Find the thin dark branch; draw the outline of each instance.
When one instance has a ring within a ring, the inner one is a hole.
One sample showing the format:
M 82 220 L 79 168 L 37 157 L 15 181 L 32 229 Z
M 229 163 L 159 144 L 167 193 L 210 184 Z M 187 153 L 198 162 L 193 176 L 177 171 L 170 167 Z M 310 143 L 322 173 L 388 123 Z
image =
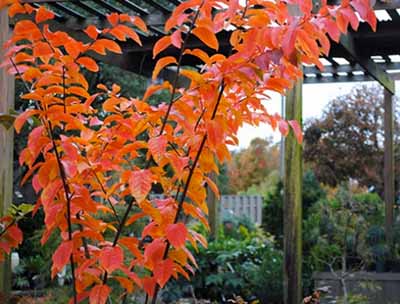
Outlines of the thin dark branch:
M 174 103 L 174 98 L 177 88 L 180 70 L 181 69 L 182 61 L 185 49 L 189 38 L 197 20 L 198 19 L 203 2 L 202 2 L 199 7 L 190 25 L 189 29 L 181 46 L 179 53 L 179 57 L 177 63 L 177 68 L 174 79 L 173 84 L 172 83 L 173 87 L 171 94 L 169 103 L 166 114 L 162 123 L 162 127 L 161 127 L 159 135 L 163 135 L 162 134 L 166 126 L 169 116 L 171 110 Z
M 188 177 L 178 203 L 178 208 L 174 220 L 174 224 L 178 222 L 180 214 L 182 210 L 184 201 L 185 201 L 186 197 L 194 172 L 196 168 L 207 139 L 207 133 L 203 137 L 196 155 L 192 165 L 190 169 Z M 213 120 L 216 116 L 220 102 L 222 98 L 225 87 L 225 83 L 224 85 L 223 81 L 220 87 L 220 91 L 215 104 L 212 115 L 211 120 Z M 163 255 L 163 259 L 167 259 L 168 255 L 171 244 L 167 239 L 167 244 Z M 153 298 L 151 304 L 156 304 L 158 294 L 159 290 L 159 285 L 156 285 L 156 287 Z M 176 197 L 178 197 L 179 193 L 178 191 Z
M 179 58 L 177 64 L 177 69 L 175 77 L 173 84 L 173 88 L 171 93 L 170 100 L 166 114 L 163 120 L 159 135 L 162 135 L 163 132 L 168 120 L 171 109 L 175 99 L 174 96 L 176 92 L 177 88 L 179 74 L 182 62 L 183 54 L 189 37 L 195 25 L 197 19 L 200 13 L 200 8 L 203 4 L 203 2 L 200 6 L 193 19 L 190 26 L 180 50 Z M 135 201 L 134 198 L 129 204 L 124 214 L 116 233 L 113 243 L 113 247 L 117 245 L 119 238 L 121 234 L 129 213 Z M 103 284 L 107 284 L 106 283 L 108 279 L 108 274 L 106 271 L 103 278 Z M 151 157 L 144 168 L 149 168 L 151 161 Z

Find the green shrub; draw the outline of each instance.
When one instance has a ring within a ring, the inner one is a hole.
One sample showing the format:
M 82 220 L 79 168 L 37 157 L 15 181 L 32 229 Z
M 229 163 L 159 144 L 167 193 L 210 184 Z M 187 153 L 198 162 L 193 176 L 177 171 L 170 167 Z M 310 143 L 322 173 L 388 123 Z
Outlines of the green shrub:
M 218 239 L 210 242 L 207 249 L 203 248 L 199 250 L 195 256 L 199 267 L 190 282 L 183 279 L 169 283 L 163 294 L 164 301 L 170 303 L 182 297 L 192 297 L 194 292 L 196 298 L 208 299 L 220 303 L 232 299 L 236 296 L 240 296 L 248 301 L 259 299 L 261 303 L 282 303 L 282 252 L 276 249 L 273 238 L 266 236 L 262 230 L 251 225 L 250 230 L 236 219 L 233 224 L 235 233 L 224 233 L 224 229 L 221 227 Z

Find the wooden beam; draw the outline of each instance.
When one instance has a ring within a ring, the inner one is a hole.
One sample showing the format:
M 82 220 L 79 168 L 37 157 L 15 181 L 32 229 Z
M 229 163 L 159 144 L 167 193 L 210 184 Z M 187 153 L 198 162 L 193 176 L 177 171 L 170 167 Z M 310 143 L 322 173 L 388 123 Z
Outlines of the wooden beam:
M 375 80 L 368 75 L 352 75 L 350 74 L 346 76 L 330 76 L 304 77 L 304 84 L 311 84 L 332 83 L 340 83 L 359 82 L 368 82 L 373 81 Z
M 207 198 L 208 212 L 209 210 L 208 216 L 208 220 L 210 227 L 210 236 L 213 240 L 217 239 L 218 233 L 219 214 L 218 213 L 218 201 L 216 196 L 209 186 L 207 186 Z M 217 176 L 214 172 L 209 175 L 209 177 L 215 184 L 217 180 Z
M 304 66 L 303 69 L 304 74 L 309 74 L 332 73 L 332 74 L 341 72 L 348 73 L 358 71 L 365 71 L 365 70 L 361 65 L 357 64 L 353 65 L 347 64 L 343 65 L 331 66 L 324 66 L 324 70 L 322 71 L 317 68 L 318 67 L 312 66 Z M 383 71 L 390 70 L 396 70 L 400 69 L 400 62 L 387 62 L 383 63 L 375 63 L 375 65 L 377 65 L 379 69 Z
M 390 93 L 395 94 L 394 87 L 395 89 L 394 81 L 389 77 L 385 71 L 381 70 L 375 62 L 369 58 L 361 58 L 358 54 L 357 50 L 355 46 L 354 40 L 351 33 L 346 34 L 348 35 L 342 35 L 340 40 L 340 44 L 358 64 L 360 64 L 365 70 L 370 75 L 390 92 Z
M 374 9 L 376 10 L 380 10 L 395 9 L 400 8 L 400 0 L 376 0 L 374 5 Z M 329 0 L 328 3 L 328 4 L 333 5 L 337 5 L 341 4 L 342 0 Z
M 291 131 L 285 139 L 284 174 L 284 204 L 283 208 L 284 222 L 284 304 L 299 304 L 302 300 L 302 203 L 302 147 L 297 141 L 293 133 Z M 285 108 L 285 120 L 295 120 L 302 124 L 302 81 L 298 81 L 292 90 L 287 93 Z
M 393 94 L 385 89 L 384 92 L 384 189 L 385 211 L 385 226 L 386 240 L 391 253 L 392 252 L 393 246 L 393 212 L 395 196 L 394 166 L 394 157 L 393 134 L 394 125 L 393 116 Z
M 2 125 L 0 125 L 0 153 L 1 157 L 0 166 L 0 217 L 5 214 L 12 201 L 13 191 L 13 136 L 14 132 L 13 128 L 7 129 Z M 0 69 L 0 94 L 1 98 L 0 103 L 0 113 L 9 113 L 10 109 L 14 109 L 14 78 L 8 75 L 5 69 Z M 10 259 L 8 258 L 4 263 L 0 264 L 0 302 L 4 303 L 8 303 L 5 297 L 7 297 L 11 289 L 11 274 Z M 0 32 L 0 44 L 1 46 L 9 39 L 9 22 L 6 10 L 2 10 L 0 13 L 0 28 L 2 29 Z M 3 58 L 4 54 L 4 49 L 0 48 L 0 57 Z

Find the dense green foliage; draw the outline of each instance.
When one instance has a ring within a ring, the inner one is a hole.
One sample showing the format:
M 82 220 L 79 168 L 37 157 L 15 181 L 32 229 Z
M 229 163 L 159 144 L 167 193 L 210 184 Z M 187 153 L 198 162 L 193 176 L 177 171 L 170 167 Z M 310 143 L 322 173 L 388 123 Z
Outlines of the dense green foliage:
M 264 197 L 262 224 L 263 229 L 275 236 L 281 246 L 282 246 L 283 230 L 283 183 L 277 179 L 275 184 L 270 185 L 266 188 L 266 192 L 261 193 Z M 303 200 L 303 219 L 308 219 L 310 208 L 319 200 L 326 196 L 325 192 L 321 187 L 314 174 L 312 171 L 306 171 L 303 176 L 303 192 L 302 196 Z
M 258 228 L 253 225 L 247 226 L 243 225 L 243 220 L 229 222 L 234 226 L 225 226 L 225 230 L 221 227 L 218 239 L 210 242 L 207 249 L 201 248 L 195 257 L 199 267 L 190 283 L 183 280 L 171 282 L 163 295 L 164 301 L 169 302 L 182 297 L 192 298 L 194 295 L 198 298 L 214 300 L 220 303 L 239 296 L 248 301 L 258 300 L 262 303 L 281 303 L 282 299 L 282 252 L 276 249 L 273 237 L 268 237 Z

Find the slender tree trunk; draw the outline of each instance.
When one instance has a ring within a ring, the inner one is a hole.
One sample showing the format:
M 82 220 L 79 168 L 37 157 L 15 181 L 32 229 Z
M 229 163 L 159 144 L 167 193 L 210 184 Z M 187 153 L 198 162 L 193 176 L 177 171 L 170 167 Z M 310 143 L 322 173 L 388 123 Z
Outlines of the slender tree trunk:
M 207 188 L 207 203 L 209 211 L 208 217 L 208 221 L 210 226 L 210 234 L 211 238 L 215 240 L 217 238 L 218 230 L 218 221 L 219 217 L 218 212 L 218 205 L 217 198 L 213 191 L 211 190 L 209 186 Z M 217 177 L 215 173 L 211 173 L 209 177 L 215 184 L 216 182 Z

